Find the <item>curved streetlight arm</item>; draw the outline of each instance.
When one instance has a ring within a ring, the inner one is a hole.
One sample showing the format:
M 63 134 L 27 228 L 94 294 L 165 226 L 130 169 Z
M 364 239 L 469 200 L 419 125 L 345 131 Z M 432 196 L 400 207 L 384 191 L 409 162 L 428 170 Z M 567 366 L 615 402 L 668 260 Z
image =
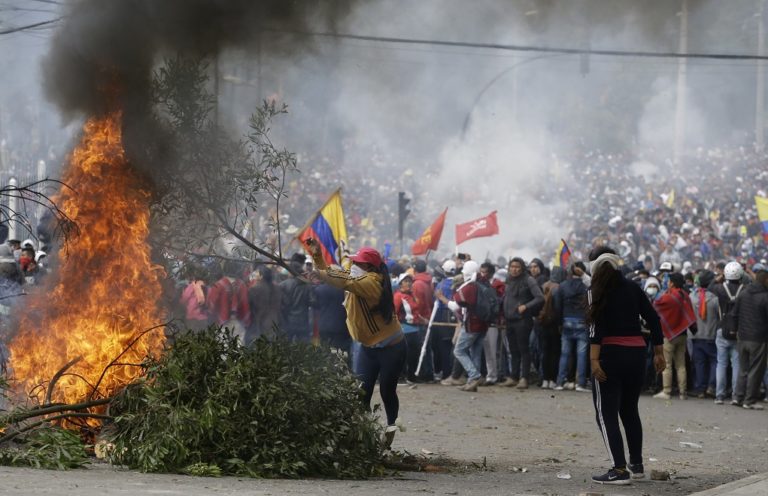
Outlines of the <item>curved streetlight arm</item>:
M 462 140 L 465 136 L 470 124 L 472 115 L 477 105 L 487 91 L 499 80 L 513 70 L 521 66 L 541 59 L 561 56 L 564 54 L 543 54 L 526 59 L 516 63 L 502 71 L 489 81 L 477 95 L 472 104 L 464 120 L 462 128 Z

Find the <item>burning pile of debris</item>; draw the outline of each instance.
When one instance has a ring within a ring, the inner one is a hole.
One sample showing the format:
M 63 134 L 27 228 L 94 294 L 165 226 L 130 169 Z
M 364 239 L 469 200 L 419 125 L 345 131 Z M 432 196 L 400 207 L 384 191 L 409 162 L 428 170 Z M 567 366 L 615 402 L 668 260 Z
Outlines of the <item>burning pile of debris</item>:
M 201 475 L 233 474 L 262 477 L 320 476 L 361 478 L 382 473 L 384 449 L 380 424 L 364 407 L 357 382 L 342 359 L 327 349 L 300 343 L 262 339 L 245 346 L 218 325 L 201 332 L 178 331 L 172 346 L 166 343 L 167 315 L 161 307 L 163 268 L 151 262 L 150 247 L 150 195 L 140 177 L 129 165 L 121 139 L 121 112 L 112 112 L 86 122 L 82 140 L 71 156 L 63 180 L 74 189 L 63 189 L 54 200 L 68 218 L 77 223 L 80 232 L 61 253 L 59 269 L 21 311 L 18 332 L 10 345 L 17 406 L 0 419 L 0 463 L 67 468 L 87 463 L 86 444 L 112 462 L 146 471 L 182 472 Z M 255 136 L 266 131 L 265 124 L 254 125 Z

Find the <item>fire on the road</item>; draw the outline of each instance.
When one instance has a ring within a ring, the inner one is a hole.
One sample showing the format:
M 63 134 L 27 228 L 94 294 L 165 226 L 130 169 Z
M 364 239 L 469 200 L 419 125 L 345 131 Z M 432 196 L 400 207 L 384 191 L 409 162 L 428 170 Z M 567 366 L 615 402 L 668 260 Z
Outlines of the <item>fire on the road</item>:
M 161 323 L 160 297 L 162 269 L 151 263 L 147 240 L 149 232 L 149 194 L 126 160 L 122 142 L 120 112 L 92 119 L 84 126 L 84 135 L 69 159 L 62 180 L 67 185 L 54 201 L 79 227 L 79 233 L 60 254 L 61 265 L 39 294 L 26 297 L 18 309 L 22 312 L 17 336 L 10 345 L 13 375 L 25 392 L 31 390 L 38 399 L 43 399 L 48 381 L 71 359 L 82 358 L 57 381 L 52 401 L 75 402 L 90 398 L 94 387 L 98 384 L 97 398 L 109 395 L 135 378 L 140 372 L 139 365 L 148 353 L 157 352 L 162 348 L 164 337 L 161 329 L 141 335 L 146 330 Z

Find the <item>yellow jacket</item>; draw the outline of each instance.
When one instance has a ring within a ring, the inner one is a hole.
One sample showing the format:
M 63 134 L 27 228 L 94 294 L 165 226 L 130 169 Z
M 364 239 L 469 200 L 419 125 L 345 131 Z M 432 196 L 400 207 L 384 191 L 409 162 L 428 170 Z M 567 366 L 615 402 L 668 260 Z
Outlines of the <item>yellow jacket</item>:
M 351 277 L 350 272 L 346 270 L 337 268 L 329 268 L 321 256 L 313 256 L 316 272 L 321 280 L 332 286 L 343 289 L 347 291 L 344 302 L 347 314 L 347 326 L 353 339 L 365 346 L 373 346 L 402 331 L 400 325 L 394 313 L 389 323 L 385 322 L 381 312 L 376 310 L 382 293 L 382 274 L 376 273 L 369 273 L 355 278 Z

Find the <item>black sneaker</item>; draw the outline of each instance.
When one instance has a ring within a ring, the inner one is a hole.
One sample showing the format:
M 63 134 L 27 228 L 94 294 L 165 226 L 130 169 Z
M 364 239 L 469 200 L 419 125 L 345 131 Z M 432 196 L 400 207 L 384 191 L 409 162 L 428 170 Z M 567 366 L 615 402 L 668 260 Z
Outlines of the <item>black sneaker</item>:
M 592 481 L 601 484 L 622 485 L 626 485 L 630 484 L 630 473 L 625 469 L 618 469 L 612 468 L 606 473 L 602 475 L 592 477 Z
M 644 468 L 642 463 L 638 464 L 629 464 L 628 469 L 631 473 L 631 479 L 644 479 Z

